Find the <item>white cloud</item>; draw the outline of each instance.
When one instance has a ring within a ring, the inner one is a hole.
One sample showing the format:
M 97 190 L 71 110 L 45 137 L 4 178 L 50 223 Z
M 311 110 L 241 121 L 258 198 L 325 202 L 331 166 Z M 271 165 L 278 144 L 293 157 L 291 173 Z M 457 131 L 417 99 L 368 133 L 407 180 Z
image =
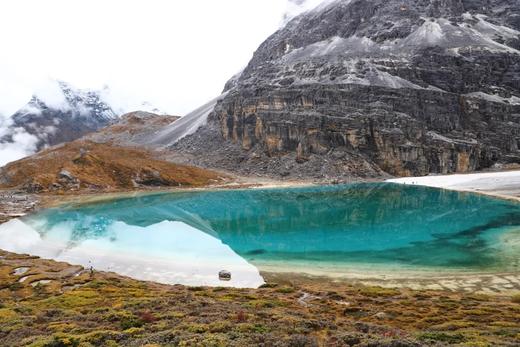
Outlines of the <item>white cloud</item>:
M 12 136 L 12 142 L 0 143 L 0 167 L 10 162 L 17 160 L 26 156 L 32 153 L 36 150 L 38 139 L 34 136 L 24 131 L 24 129 L 16 128 Z
M 8 62 L 4 62 L 5 54 L 1 54 L 0 57 L 0 125 L 2 118 L 7 118 L 18 110 L 22 106 L 30 100 L 33 88 L 25 82 L 32 80 L 16 72 L 17 66 L 11 66 Z M 3 49 L 0 42 L 0 49 Z M 2 34 L 0 33 L 0 39 Z
M 47 106 L 53 109 L 57 109 L 59 110 L 66 111 L 70 110 L 70 106 L 66 99 L 64 94 L 57 81 L 49 79 L 45 79 L 38 81 L 35 85 L 33 94 L 41 100 L 44 101 Z

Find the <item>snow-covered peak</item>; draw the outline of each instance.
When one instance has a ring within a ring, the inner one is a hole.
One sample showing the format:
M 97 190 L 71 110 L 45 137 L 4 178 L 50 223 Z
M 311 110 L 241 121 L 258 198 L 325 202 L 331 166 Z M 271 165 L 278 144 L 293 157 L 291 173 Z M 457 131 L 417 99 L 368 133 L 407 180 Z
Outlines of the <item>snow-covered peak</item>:
M 50 146 L 74 140 L 117 121 L 120 115 L 133 111 L 142 111 L 165 114 L 149 102 L 133 102 L 132 107 L 122 107 L 112 95 L 110 88 L 106 86 L 100 90 L 80 89 L 64 81 L 48 79 L 42 82 L 34 89 L 32 98 L 11 117 L 0 117 L 0 156 L 5 160 L 0 160 L 0 165 L 33 153 L 37 150 Z
M 0 124 L 0 165 L 30 154 L 39 149 L 65 142 L 74 140 L 86 134 L 97 130 L 116 121 L 118 117 L 110 105 L 103 100 L 102 92 L 93 90 L 79 89 L 65 82 L 56 80 L 48 80 L 39 84 L 34 90 L 32 98 L 12 116 L 3 118 Z
M 117 119 L 117 115 L 109 104 L 104 101 L 102 96 L 102 92 L 88 89 L 79 89 L 63 81 L 55 80 L 49 80 L 41 84 L 35 89 L 33 96 L 30 101 L 19 110 L 12 118 L 19 119 L 26 117 L 48 116 L 48 112 L 59 112 L 70 117 L 82 117 L 90 118 L 94 122 L 112 121 Z

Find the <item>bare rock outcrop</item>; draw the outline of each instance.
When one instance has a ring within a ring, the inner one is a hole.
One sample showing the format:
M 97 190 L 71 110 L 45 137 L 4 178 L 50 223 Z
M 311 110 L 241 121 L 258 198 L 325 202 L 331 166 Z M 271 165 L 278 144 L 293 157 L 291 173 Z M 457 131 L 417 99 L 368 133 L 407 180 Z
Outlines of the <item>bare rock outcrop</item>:
M 402 176 L 475 171 L 491 167 L 498 163 L 520 163 L 520 4 L 513 0 L 340 0 L 329 2 L 295 18 L 261 45 L 246 69 L 228 85 L 227 95 L 218 102 L 206 125 L 173 147 L 192 162 L 242 172 L 263 167 L 270 161 L 283 161 L 281 165 L 262 171 L 271 176 L 285 176 L 290 165 L 289 175 L 345 177 L 370 177 L 387 174 Z M 304 169 L 309 161 L 316 163 L 315 170 Z M 207 148 L 213 148 L 209 158 L 202 158 Z M 226 154 L 217 148 L 230 147 L 234 149 Z

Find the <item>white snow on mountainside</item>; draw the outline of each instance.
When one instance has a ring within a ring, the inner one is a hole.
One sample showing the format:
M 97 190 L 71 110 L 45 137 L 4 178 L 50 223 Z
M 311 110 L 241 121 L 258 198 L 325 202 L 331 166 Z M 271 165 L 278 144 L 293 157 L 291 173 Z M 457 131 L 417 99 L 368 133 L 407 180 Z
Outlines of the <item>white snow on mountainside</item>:
M 398 59 L 412 56 L 418 48 L 436 46 L 449 49 L 456 55 L 461 48 L 483 49 L 491 51 L 520 54 L 518 50 L 495 41 L 496 37 L 507 37 L 516 38 L 520 37 L 520 32 L 507 27 L 494 25 L 486 21 L 485 16 L 472 16 L 468 14 L 464 16 L 466 22 L 456 25 L 452 24 L 449 20 L 441 18 L 424 18 L 424 24 L 418 27 L 406 38 L 378 42 L 366 37 L 353 36 L 345 38 L 335 37 L 293 50 L 289 49 L 287 53 L 283 58 L 286 63 L 294 63 L 305 60 L 311 57 L 325 56 L 366 57 L 375 58 L 381 56 L 392 56 Z M 468 24 L 472 22 L 477 24 Z
M 156 146 L 164 148 L 173 145 L 185 137 L 195 133 L 199 128 L 207 123 L 208 116 L 212 113 L 218 101 L 227 96 L 227 91 L 221 95 L 184 116 L 179 120 L 177 120 L 153 136 L 154 137 L 148 139 L 147 143 Z
M 65 82 L 56 80 L 48 80 L 33 91 L 33 95 L 25 105 L 21 105 L 14 114 L 0 114 L 0 166 L 22 158 L 46 147 L 74 140 L 88 133 L 92 132 L 117 121 L 120 115 L 137 109 L 157 113 L 163 113 L 150 103 L 146 102 L 122 105 L 111 94 L 110 88 L 106 87 L 100 90 L 79 89 Z

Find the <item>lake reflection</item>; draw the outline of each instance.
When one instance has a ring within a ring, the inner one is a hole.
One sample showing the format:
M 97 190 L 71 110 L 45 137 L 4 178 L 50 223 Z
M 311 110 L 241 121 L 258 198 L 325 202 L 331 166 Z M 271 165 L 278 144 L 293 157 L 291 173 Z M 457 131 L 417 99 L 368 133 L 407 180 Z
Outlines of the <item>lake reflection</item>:
M 257 287 L 264 283 L 257 269 L 217 239 L 184 223 L 165 221 L 145 227 L 128 225 L 120 221 L 109 222 L 103 221 L 102 231 L 95 218 L 87 218 L 83 220 L 70 220 L 44 227 L 47 232 L 40 234 L 28 224 L 15 220 L 0 226 L 0 248 L 17 253 L 26 253 L 88 267 L 93 266 L 96 270 L 109 271 L 142 280 L 155 281 L 159 283 L 214 286 Z M 232 272 L 232 280 L 224 282 L 219 281 L 218 272 L 225 269 Z M 80 234 L 80 230 L 97 230 L 93 233 Z
M 23 219 L 23 223 L 39 235 L 48 244 L 59 245 L 60 253 L 51 258 L 77 263 L 88 258 L 95 264 L 109 264 L 112 271 L 133 276 L 142 272 L 149 279 L 170 283 L 222 285 L 215 277 L 219 270 L 231 270 L 234 280 L 228 285 L 243 286 L 258 286 L 262 280 L 256 268 L 274 270 L 283 268 L 326 273 L 330 269 L 345 274 L 362 265 L 396 272 L 403 269 L 465 271 L 518 271 L 519 255 L 510 245 L 515 245 L 520 223 L 520 205 L 480 195 L 420 187 L 389 184 L 358 184 L 354 185 L 288 189 L 187 192 L 144 196 L 46 211 Z M 0 247 L 4 249 L 5 235 L 7 227 L 0 227 Z M 509 235 L 505 244 L 503 235 Z

